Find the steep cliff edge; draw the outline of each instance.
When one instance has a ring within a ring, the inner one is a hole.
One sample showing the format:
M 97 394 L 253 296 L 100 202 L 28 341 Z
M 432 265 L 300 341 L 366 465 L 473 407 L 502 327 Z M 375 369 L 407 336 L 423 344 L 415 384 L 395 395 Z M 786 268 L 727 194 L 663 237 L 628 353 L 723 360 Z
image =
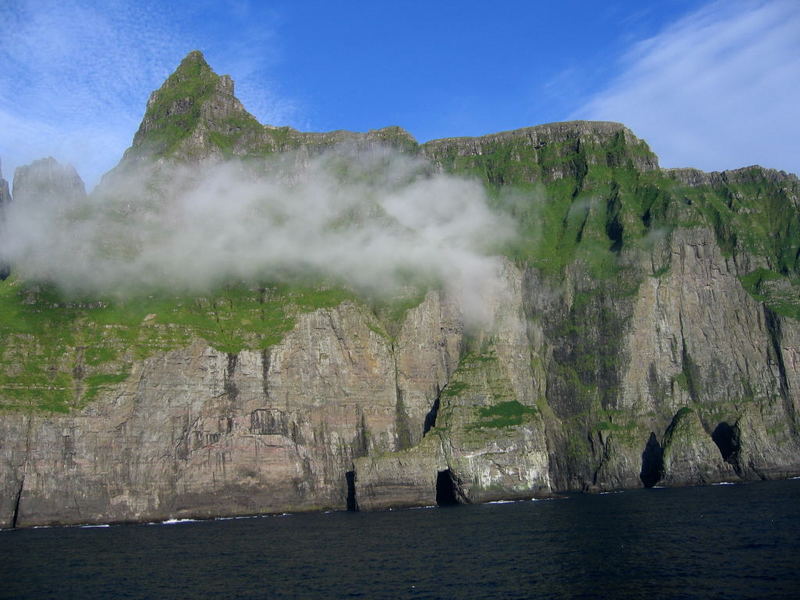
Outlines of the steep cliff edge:
M 343 142 L 364 151 L 382 143 L 429 162 L 430 168 L 482 181 L 493 209 L 515 220 L 519 235 L 499 246 L 498 286 L 486 301 L 490 324 L 478 327 L 465 321 L 461 298 L 432 287 L 416 300 L 383 307 L 353 291 L 326 284 L 241 283 L 201 298 L 163 295 L 127 301 L 68 299 L 41 282 L 26 282 L 14 275 L 0 283 L 2 352 L 0 370 L 0 526 L 144 520 L 306 510 L 410 506 L 543 496 L 562 490 L 596 490 L 800 475 L 800 184 L 795 176 L 756 167 L 710 174 L 692 170 L 661 170 L 646 144 L 619 123 L 563 122 L 481 137 L 439 140 L 420 145 L 398 127 L 366 133 L 305 133 L 258 124 L 235 98 L 231 78 L 217 76 L 195 51 L 150 99 L 144 120 L 118 170 L 235 157 L 271 168 L 271 156 L 291 150 L 298 162 Z M 70 173 L 49 163 L 47 169 L 23 171 L 11 202 L 37 197 L 58 170 L 62 188 L 83 193 Z

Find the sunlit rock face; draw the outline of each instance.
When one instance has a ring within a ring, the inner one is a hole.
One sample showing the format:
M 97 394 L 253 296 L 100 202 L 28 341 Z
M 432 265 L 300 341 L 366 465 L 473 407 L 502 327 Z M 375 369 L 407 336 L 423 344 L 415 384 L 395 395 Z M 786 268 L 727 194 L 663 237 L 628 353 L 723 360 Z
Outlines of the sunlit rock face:
M 335 509 L 365 510 L 546 496 L 561 491 L 686 485 L 800 475 L 800 335 L 798 298 L 800 186 L 796 177 L 758 167 L 712 174 L 691 170 L 661 170 L 646 144 L 619 123 L 559 123 L 476 138 L 458 138 L 418 144 L 399 127 L 367 132 L 305 133 L 258 124 L 235 98 L 231 78 L 216 75 L 195 51 L 151 98 L 133 145 L 97 192 L 108 194 L 116 179 L 143 165 L 156 164 L 162 177 L 173 165 L 239 157 L 256 169 L 276 168 L 275 159 L 291 149 L 292 168 L 343 142 L 359 151 L 384 145 L 422 162 L 427 173 L 452 173 L 481 181 L 493 209 L 514 221 L 518 235 L 494 246 L 494 284 L 483 289 L 479 310 L 453 286 L 437 281 L 395 298 L 377 297 L 330 282 L 238 283 L 200 297 L 146 295 L 127 302 L 58 296 L 57 292 L 12 276 L 0 283 L 0 526 L 10 527 Z M 87 198 L 75 171 L 48 158 L 16 171 L 13 201 L 58 206 Z M 0 207 L 9 207 L 8 185 L 0 180 Z

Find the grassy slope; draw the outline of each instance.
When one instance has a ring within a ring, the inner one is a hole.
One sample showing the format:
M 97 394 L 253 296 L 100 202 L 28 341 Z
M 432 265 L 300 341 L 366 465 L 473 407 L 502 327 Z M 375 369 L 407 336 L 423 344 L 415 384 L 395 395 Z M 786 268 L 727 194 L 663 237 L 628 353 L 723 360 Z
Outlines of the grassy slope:
M 110 300 L 66 301 L 53 291 L 39 286 L 28 286 L 12 278 L 0 283 L 0 336 L 4 341 L 0 358 L 0 406 L 6 409 L 36 409 L 63 412 L 92 400 L 104 387 L 125 380 L 134 361 L 185 345 L 200 337 L 222 352 L 235 353 L 243 349 L 265 349 L 278 342 L 293 327 L 297 313 L 337 305 L 352 296 L 347 292 L 334 288 L 277 285 L 252 288 L 241 286 L 224 289 L 209 297 L 142 297 L 125 302 Z

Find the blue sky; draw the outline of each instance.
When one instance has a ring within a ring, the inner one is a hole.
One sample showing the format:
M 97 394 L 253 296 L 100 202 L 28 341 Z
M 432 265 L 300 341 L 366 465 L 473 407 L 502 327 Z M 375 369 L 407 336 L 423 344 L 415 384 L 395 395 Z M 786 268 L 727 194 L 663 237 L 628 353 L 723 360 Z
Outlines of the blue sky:
M 793 0 L 711 2 L 692 0 L 577 2 L 414 2 L 195 1 L 191 2 L 5 0 L 0 6 L 0 154 L 4 176 L 9 179 L 15 167 L 46 155 L 74 164 L 90 187 L 119 160 L 139 124 L 147 99 L 192 48 L 202 50 L 215 71 L 233 76 L 239 98 L 261 122 L 315 131 L 338 129 L 364 130 L 397 124 L 407 129 L 420 141 L 443 137 L 482 134 L 555 121 L 581 118 L 622 121 L 649 142 L 664 166 L 694 166 L 710 171 L 759 164 L 798 173 L 800 166 L 800 2 Z

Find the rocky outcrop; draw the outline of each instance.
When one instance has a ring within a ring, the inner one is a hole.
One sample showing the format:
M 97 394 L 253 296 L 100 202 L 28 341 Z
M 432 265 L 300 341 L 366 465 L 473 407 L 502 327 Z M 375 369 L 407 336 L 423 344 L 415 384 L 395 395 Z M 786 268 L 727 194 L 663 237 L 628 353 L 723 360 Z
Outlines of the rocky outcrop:
M 72 165 L 62 165 L 53 158 L 49 157 L 35 161 L 29 165 L 18 167 L 14 175 L 12 195 L 16 204 L 26 204 L 34 202 L 41 205 L 65 205 L 86 198 L 86 193 L 84 184 Z
M 153 158 L 181 162 L 230 158 L 261 159 L 279 152 L 295 152 L 297 161 L 304 161 L 310 156 L 339 145 L 346 144 L 361 148 L 389 146 L 407 150 L 415 148 L 417 143 L 409 133 L 399 127 L 388 127 L 364 133 L 359 133 L 342 130 L 322 133 L 301 132 L 289 127 L 278 127 L 260 124 L 243 106 L 234 94 L 234 81 L 227 75 L 216 75 L 199 51 L 192 51 L 185 57 L 176 70 L 159 89 L 151 93 L 143 120 L 120 164 L 111 174 L 128 171 L 149 163 Z
M 780 184 L 788 180 L 796 183 L 798 179 L 796 175 L 773 169 L 768 169 L 755 165 L 747 167 L 719 172 L 705 172 L 698 169 L 688 168 L 677 168 L 663 169 L 667 176 L 686 185 L 694 187 L 699 186 L 709 186 L 730 183 L 744 183 L 756 181 L 763 176 L 774 183 Z
M 575 121 L 542 125 L 477 137 L 449 138 L 427 142 L 421 146 L 421 153 L 445 171 L 462 170 L 484 174 L 488 182 L 497 185 L 522 182 L 531 183 L 576 177 L 582 180 L 591 165 L 627 166 L 643 171 L 658 170 L 658 161 L 645 142 L 639 139 L 628 129 L 619 123 L 605 122 Z

